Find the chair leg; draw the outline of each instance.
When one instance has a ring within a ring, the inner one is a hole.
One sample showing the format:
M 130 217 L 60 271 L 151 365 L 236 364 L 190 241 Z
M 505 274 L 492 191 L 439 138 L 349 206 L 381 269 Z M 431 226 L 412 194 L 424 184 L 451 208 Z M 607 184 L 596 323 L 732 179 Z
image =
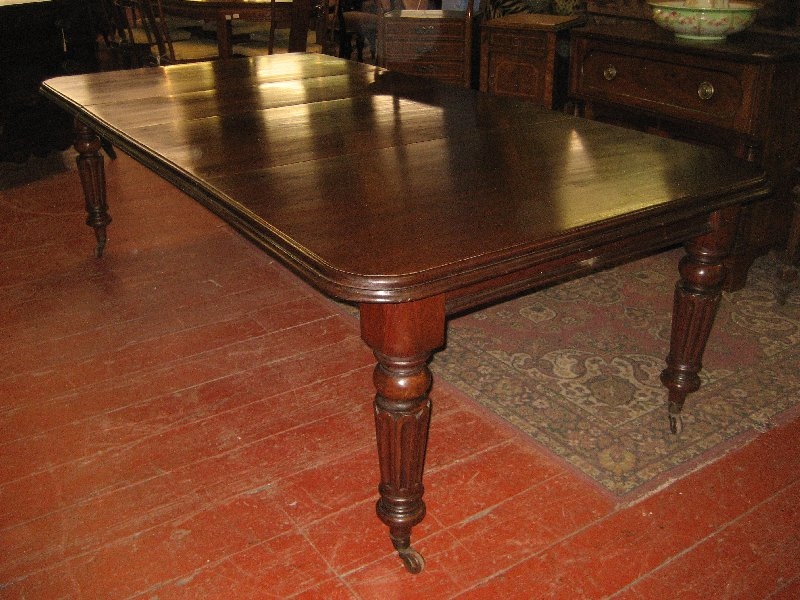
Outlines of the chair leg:
M 339 56 L 346 59 L 350 59 L 353 51 L 352 43 L 350 34 L 344 32 L 340 32 L 339 35 L 340 41 L 340 45 Z
M 371 58 L 372 60 L 371 64 L 378 64 L 377 35 L 377 33 L 370 33 L 367 39 L 370 49 Z
M 365 43 L 364 36 L 360 34 L 356 34 L 356 53 L 358 62 L 364 62 L 364 47 Z

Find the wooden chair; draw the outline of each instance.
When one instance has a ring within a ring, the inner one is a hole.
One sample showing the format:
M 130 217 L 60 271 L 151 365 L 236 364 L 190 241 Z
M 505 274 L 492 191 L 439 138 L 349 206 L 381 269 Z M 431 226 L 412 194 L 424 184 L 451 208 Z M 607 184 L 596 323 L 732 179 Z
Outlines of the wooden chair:
M 153 53 L 155 45 L 155 39 L 149 26 L 149 22 L 144 20 L 139 2 L 135 0 L 109 0 L 106 6 L 106 10 L 109 22 L 109 30 L 105 38 L 106 46 L 113 49 L 116 55 L 114 68 L 133 68 L 145 66 L 153 66 L 157 64 L 157 60 Z
M 212 40 L 194 39 L 188 30 L 172 26 L 172 20 L 165 15 L 160 0 L 112 0 L 110 12 L 115 25 L 118 50 L 124 60 L 122 66 L 126 68 L 199 61 L 212 59 L 218 56 L 217 44 Z
M 353 52 L 353 45 L 355 41 L 356 59 L 360 62 L 364 62 L 364 46 L 369 45 L 373 65 L 377 60 L 377 35 L 379 22 L 381 14 L 391 9 L 390 0 L 329 0 L 328 5 L 329 9 L 325 20 L 327 27 L 326 43 L 323 52 L 350 59 Z
M 152 33 L 157 51 L 158 64 L 172 64 L 210 60 L 218 57 L 218 48 L 216 43 L 212 40 L 194 38 L 185 31 L 178 31 L 170 27 L 170 21 L 164 12 L 161 0 L 132 0 L 140 5 L 144 22 L 147 21 L 147 26 Z
M 276 31 L 281 30 L 290 30 L 292 23 L 291 11 L 278 9 L 276 0 L 271 0 L 270 5 L 270 15 L 266 30 L 261 23 L 244 22 L 250 41 L 233 44 L 233 54 L 249 56 L 263 54 L 274 54 L 276 50 Z M 237 28 L 234 24 L 234 35 Z

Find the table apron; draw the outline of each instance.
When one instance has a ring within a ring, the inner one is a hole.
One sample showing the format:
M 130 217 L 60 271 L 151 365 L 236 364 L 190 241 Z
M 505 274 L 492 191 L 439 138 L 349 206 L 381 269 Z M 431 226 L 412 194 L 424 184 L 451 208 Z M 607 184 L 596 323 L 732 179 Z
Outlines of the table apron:
M 446 313 L 450 315 L 486 305 L 520 294 L 591 274 L 595 272 L 640 258 L 683 243 L 710 230 L 707 220 L 695 218 L 682 223 L 673 223 L 632 236 L 627 234 L 610 242 L 598 245 L 585 244 L 583 248 L 568 254 L 562 252 L 533 264 L 450 291 L 446 295 Z
M 229 10 L 211 7 L 206 8 L 183 7 L 178 4 L 166 4 L 165 2 L 163 9 L 166 14 L 177 16 L 192 18 L 198 18 L 210 21 L 243 19 L 241 20 L 269 21 L 271 10 L 267 4 L 261 7 L 250 7 L 244 6 L 235 10 Z M 275 6 L 276 13 L 279 15 L 290 15 L 293 9 L 291 2 L 278 2 Z

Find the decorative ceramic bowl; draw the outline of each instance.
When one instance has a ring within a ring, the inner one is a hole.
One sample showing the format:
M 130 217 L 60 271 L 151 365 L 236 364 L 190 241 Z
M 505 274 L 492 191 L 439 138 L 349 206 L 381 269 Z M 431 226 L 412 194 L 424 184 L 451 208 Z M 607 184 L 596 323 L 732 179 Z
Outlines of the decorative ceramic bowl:
M 741 31 L 754 22 L 758 11 L 761 6 L 755 3 L 730 1 L 728 8 L 694 7 L 686 6 L 683 0 L 673 0 L 662 2 L 649 2 L 653 12 L 653 20 L 660 26 L 675 33 L 676 38 L 700 41 L 723 41 L 727 35 Z

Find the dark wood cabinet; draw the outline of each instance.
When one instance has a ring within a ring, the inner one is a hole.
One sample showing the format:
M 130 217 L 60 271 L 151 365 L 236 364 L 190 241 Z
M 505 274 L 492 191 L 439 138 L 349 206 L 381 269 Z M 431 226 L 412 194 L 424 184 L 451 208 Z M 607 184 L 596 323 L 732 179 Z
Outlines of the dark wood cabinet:
M 481 31 L 480 89 L 497 95 L 510 96 L 531 100 L 549 108 L 560 108 L 565 103 L 567 95 L 567 76 L 569 64 L 569 28 L 584 22 L 582 17 L 538 14 L 514 14 L 483 22 Z
M 466 11 L 434 10 L 396 10 L 386 13 L 380 21 L 379 32 L 379 64 L 388 69 L 408 74 L 428 76 L 446 82 L 469 87 L 471 80 L 471 52 L 472 28 L 471 9 Z
M 744 285 L 748 267 L 756 256 L 785 244 L 792 208 L 792 194 L 800 152 L 800 46 L 797 41 L 749 32 L 731 37 L 724 43 L 690 44 L 676 41 L 671 34 L 654 27 L 637 29 L 607 25 L 595 25 L 572 30 L 572 59 L 570 71 L 570 94 L 587 117 L 625 125 L 697 143 L 724 147 L 739 156 L 761 164 L 768 172 L 775 187 L 774 197 L 747 208 L 742 218 L 732 254 L 728 262 L 731 272 L 727 287 L 732 290 Z
M 37 92 L 40 82 L 47 77 L 60 73 L 64 54 L 61 38 L 61 31 L 57 25 L 58 14 L 55 2 L 40 2 L 0 5 L 0 161 L 24 161 L 31 153 L 44 154 L 53 147 L 66 147 L 71 139 L 68 116 L 39 96 Z
M 71 117 L 39 95 L 38 89 L 43 80 L 50 77 L 97 70 L 96 40 L 103 16 L 102 5 L 96 0 L 12 0 L 0 4 L 0 161 L 22 162 L 32 154 L 39 155 L 67 148 L 73 140 Z

